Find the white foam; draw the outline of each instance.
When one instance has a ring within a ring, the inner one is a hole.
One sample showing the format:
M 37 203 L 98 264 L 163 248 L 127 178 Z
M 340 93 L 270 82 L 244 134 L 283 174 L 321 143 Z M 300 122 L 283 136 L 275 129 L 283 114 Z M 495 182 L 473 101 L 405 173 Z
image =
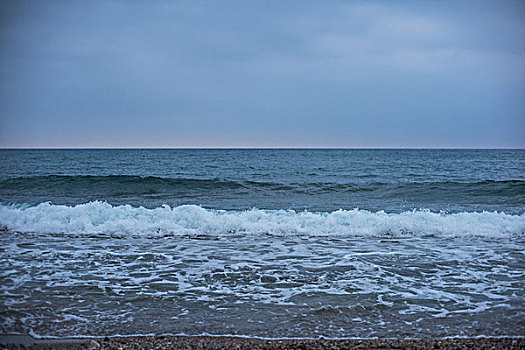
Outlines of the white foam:
M 44 203 L 34 206 L 0 205 L 0 224 L 5 226 L 11 231 L 43 233 L 131 235 L 203 235 L 226 236 L 239 233 L 256 234 L 293 235 L 424 235 L 455 236 L 474 235 L 494 237 L 505 237 L 525 234 L 525 213 L 520 215 L 511 215 L 499 212 L 484 212 L 436 213 L 425 210 L 420 210 L 393 214 L 355 209 L 330 212 L 296 212 L 292 210 L 266 210 L 228 211 L 212 210 L 193 205 L 187 205 L 171 208 L 166 205 L 153 209 L 127 205 L 113 206 L 104 202 L 97 201 L 74 206 L 54 205 L 50 203 Z

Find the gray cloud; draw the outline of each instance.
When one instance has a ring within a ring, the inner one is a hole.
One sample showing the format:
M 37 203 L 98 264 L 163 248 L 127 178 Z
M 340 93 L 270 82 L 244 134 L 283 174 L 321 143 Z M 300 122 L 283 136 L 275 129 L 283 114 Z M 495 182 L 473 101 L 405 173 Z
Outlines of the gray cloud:
M 152 2 L 7 2 L 1 6 L 0 61 L 0 146 L 7 147 L 369 147 L 525 147 L 525 7 L 522 3 L 506 1 L 482 2 L 397 3 L 341 2 Z

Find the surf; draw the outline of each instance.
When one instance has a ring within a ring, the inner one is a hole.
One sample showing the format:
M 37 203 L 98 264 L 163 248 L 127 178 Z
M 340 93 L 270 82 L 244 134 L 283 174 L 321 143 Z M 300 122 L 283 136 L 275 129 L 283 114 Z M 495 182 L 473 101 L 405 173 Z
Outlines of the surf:
M 184 205 L 173 207 L 165 205 L 153 209 L 128 205 L 112 205 L 106 202 L 95 201 L 71 206 L 54 204 L 47 202 L 32 206 L 26 204 L 0 205 L 0 224 L 8 230 L 15 232 L 28 232 L 41 234 L 54 233 L 81 235 L 99 234 L 104 235 L 139 235 L 155 236 L 210 235 L 220 237 L 226 237 L 238 234 L 271 235 L 340 236 L 424 236 L 429 235 L 449 237 L 481 236 L 486 237 L 502 237 L 523 236 L 525 232 L 525 214 L 513 215 L 502 212 L 461 212 L 457 213 L 435 212 L 423 209 L 394 213 L 379 211 L 374 212 L 356 208 L 349 210 L 341 209 L 329 212 L 318 212 L 287 210 L 268 210 L 254 209 L 237 211 L 208 209 L 197 205 Z

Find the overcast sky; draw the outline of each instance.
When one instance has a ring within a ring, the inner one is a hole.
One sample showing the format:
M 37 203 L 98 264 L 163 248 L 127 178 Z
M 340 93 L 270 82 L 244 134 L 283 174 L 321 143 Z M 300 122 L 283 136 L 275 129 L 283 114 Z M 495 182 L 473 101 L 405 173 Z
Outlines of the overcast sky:
M 525 1 L 513 1 L 287 1 L 39 1 L 1 0 L 0 5 L 0 147 L 511 147 L 525 148 Z

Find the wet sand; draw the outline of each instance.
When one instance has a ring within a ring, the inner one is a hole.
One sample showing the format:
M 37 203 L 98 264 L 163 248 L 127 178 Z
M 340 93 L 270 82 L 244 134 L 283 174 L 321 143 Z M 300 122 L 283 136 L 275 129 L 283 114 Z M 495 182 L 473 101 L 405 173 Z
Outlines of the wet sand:
M 477 338 L 418 339 L 282 339 L 266 339 L 218 336 L 171 336 L 94 338 L 86 339 L 36 340 L 30 337 L 18 336 L 1 336 L 0 341 L 2 348 L 13 349 L 25 348 L 34 349 L 102 349 L 121 350 L 128 349 L 233 349 L 380 349 L 525 349 L 525 337 Z

